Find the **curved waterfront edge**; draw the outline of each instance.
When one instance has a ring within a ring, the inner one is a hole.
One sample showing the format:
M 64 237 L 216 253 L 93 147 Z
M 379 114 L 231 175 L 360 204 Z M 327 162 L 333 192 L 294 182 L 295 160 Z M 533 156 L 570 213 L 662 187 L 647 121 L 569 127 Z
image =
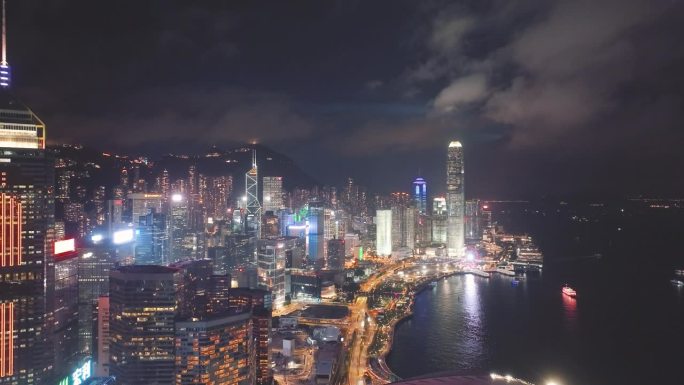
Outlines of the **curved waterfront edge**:
M 388 338 L 378 356 L 369 359 L 369 368 L 378 378 L 391 382 L 403 379 L 391 370 L 387 363 L 387 356 L 391 353 L 396 330 L 399 325 L 413 316 L 413 307 L 415 302 L 415 298 L 429 287 L 431 283 L 454 276 L 471 274 L 477 276 L 485 278 L 490 278 L 490 273 L 478 270 L 476 271 L 459 271 L 442 274 L 436 277 L 431 277 L 418 284 L 411 297 L 407 312 L 392 322 L 389 326 L 391 333 L 388 333 Z M 377 373 L 376 369 L 381 372 Z

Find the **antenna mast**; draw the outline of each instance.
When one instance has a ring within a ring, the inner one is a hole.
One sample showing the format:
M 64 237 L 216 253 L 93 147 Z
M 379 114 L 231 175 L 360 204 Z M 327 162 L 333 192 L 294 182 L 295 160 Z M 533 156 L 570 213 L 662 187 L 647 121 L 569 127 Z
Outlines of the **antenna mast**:
M 6 0 L 3 0 L 2 3 L 2 60 L 0 63 L 1 64 L 5 66 L 8 64 L 7 61 L 7 55 L 6 26 Z

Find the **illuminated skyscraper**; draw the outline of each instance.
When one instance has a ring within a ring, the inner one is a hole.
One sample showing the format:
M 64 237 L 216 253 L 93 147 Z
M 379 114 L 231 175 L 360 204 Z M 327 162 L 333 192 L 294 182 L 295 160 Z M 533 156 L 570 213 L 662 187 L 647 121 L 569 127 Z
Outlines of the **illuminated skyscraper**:
M 170 249 L 170 262 L 179 261 L 192 255 L 192 244 L 188 245 L 188 238 L 192 236 L 188 225 L 189 217 L 189 210 L 187 197 L 179 193 L 175 193 L 171 195 L 169 218 L 168 216 L 169 223 L 167 227 Z
M 402 248 L 414 249 L 415 245 L 415 239 L 416 209 L 412 207 L 404 205 L 393 205 L 391 209 L 392 215 L 392 247 L 393 251 Z
M 463 258 L 465 250 L 465 232 L 464 223 L 465 209 L 464 186 L 464 166 L 463 149 L 462 144 L 458 141 L 449 142 L 447 158 L 447 178 L 446 182 L 447 188 L 446 200 L 447 214 L 447 252 L 449 257 Z
M 139 223 L 139 217 L 147 215 L 150 211 L 151 208 L 157 213 L 164 213 L 164 195 L 161 193 L 133 193 L 126 196 L 130 201 L 132 223 L 137 227 Z
M 297 237 L 278 237 L 280 238 L 262 239 L 257 242 L 258 282 L 258 288 L 272 292 L 272 299 L 273 307 L 277 309 L 283 305 L 285 301 L 285 272 L 288 253 L 292 253 L 298 246 Z
M 256 151 L 252 150 L 252 168 L 245 174 L 246 202 L 246 229 L 248 234 L 260 238 L 261 220 L 262 209 L 259 201 L 258 188 L 258 170 L 256 158 Z
M 94 319 L 93 315 L 100 296 L 108 295 L 109 291 L 109 274 L 114 265 L 113 260 L 114 251 L 106 244 L 100 243 L 86 248 L 79 249 L 78 274 L 79 330 L 79 349 L 83 354 L 91 355 L 97 350 L 93 339 Z
M 148 214 L 137 217 L 136 225 L 135 264 L 168 264 L 169 260 L 168 251 L 168 234 L 166 230 L 167 222 L 166 215 L 159 213 L 154 209 L 150 209 Z
M 378 256 L 389 256 L 392 252 L 392 210 L 377 210 L 376 215 L 376 251 Z
M 263 212 L 271 211 L 275 212 L 283 208 L 282 189 L 282 177 L 277 176 L 275 177 L 263 177 Z
M 254 344 L 252 318 L 251 313 L 247 311 L 239 314 L 215 316 L 207 319 L 191 319 L 176 323 L 176 385 L 208 384 L 223 385 L 250 385 L 254 383 L 255 372 L 254 361 Z
M 54 278 L 53 240 L 54 234 L 54 192 L 55 188 L 54 163 L 45 152 L 45 125 L 32 111 L 17 100 L 10 91 L 10 69 L 6 58 L 4 1 L 3 3 L 2 60 L 0 64 L 0 384 L 26 385 L 47 383 L 51 377 L 54 364 L 54 353 L 52 341 Z
M 427 185 L 424 179 L 419 177 L 414 180 L 413 185 L 412 194 L 413 192 L 413 199 L 416 207 L 420 215 L 427 215 Z
M 482 236 L 482 213 L 479 200 L 467 200 L 465 208 L 465 238 L 470 242 L 481 240 Z
M 447 240 L 447 220 L 446 213 L 447 215 L 446 204 L 446 198 L 442 197 L 436 197 L 433 199 L 432 216 L 431 220 L 432 230 L 432 242 L 437 243 L 446 244 Z
M 167 384 L 174 384 L 175 358 L 175 319 L 177 315 L 179 298 L 178 292 L 182 281 L 181 273 L 176 269 L 167 267 L 147 265 L 122 266 L 110 272 L 110 295 L 109 299 L 110 311 L 110 374 L 117 377 L 117 382 L 128 385 Z

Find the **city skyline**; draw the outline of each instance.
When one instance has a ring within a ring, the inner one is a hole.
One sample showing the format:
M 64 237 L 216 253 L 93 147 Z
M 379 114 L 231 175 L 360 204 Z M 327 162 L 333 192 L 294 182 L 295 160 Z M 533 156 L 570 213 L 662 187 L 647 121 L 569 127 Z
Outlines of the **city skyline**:
M 684 165 L 681 137 L 669 132 L 684 120 L 676 90 L 684 90 L 684 82 L 663 81 L 684 58 L 666 49 L 679 42 L 667 33 L 683 30 L 673 15 L 684 10 L 684 2 L 527 0 L 510 4 L 501 0 L 428 1 L 296 3 L 261 8 L 250 3 L 124 2 L 95 5 L 84 0 L 59 0 L 39 5 L 31 1 L 2 0 L 0 75 L 0 385 L 369 385 L 450 383 L 456 385 L 548 385 L 673 383 L 679 376 L 679 357 L 671 353 L 684 338 L 684 262 L 680 251 L 684 207 L 684 178 L 674 178 Z M 40 35 L 55 45 L 29 44 Z M 81 76 L 67 86 L 62 82 L 77 72 Z M 657 52 L 661 61 L 639 55 Z

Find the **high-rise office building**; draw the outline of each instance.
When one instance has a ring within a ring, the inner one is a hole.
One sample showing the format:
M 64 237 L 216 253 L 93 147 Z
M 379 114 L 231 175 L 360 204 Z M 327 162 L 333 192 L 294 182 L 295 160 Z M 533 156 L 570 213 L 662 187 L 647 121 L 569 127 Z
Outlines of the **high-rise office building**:
M 209 178 L 207 181 L 207 186 L 206 199 L 202 199 L 206 208 L 206 212 L 208 217 L 212 218 L 213 221 L 226 219 L 229 213 L 228 208 L 228 203 L 232 190 L 232 176 L 220 176 L 222 177 Z
M 435 215 L 446 215 L 447 211 L 446 206 L 446 198 L 444 197 L 434 197 L 433 200 L 432 214 Z
M 149 212 L 138 217 L 136 224 L 135 263 L 152 265 L 156 264 L 163 265 L 169 263 L 169 255 L 168 234 L 166 229 L 167 223 L 166 215 L 157 212 L 151 208 Z
M 270 211 L 276 212 L 284 207 L 282 198 L 283 192 L 282 181 L 282 177 L 279 176 L 269 177 L 264 176 L 262 181 L 263 183 L 263 213 Z
M 447 252 L 449 257 L 463 258 L 465 251 L 465 230 L 464 226 L 465 208 L 464 183 L 464 161 L 462 144 L 458 141 L 453 141 L 449 143 L 447 157 L 447 177 L 446 181 L 447 187 L 446 201 L 447 205 Z
M 392 230 L 392 250 L 394 251 L 402 248 L 415 249 L 415 240 L 416 208 L 404 204 L 393 204 L 391 210 Z
M 378 256 L 390 256 L 392 252 L 392 210 L 376 210 L 376 252 Z
M 123 226 L 124 226 L 122 218 L 124 209 L 123 200 L 119 199 L 107 200 L 107 212 L 106 219 L 108 230 L 108 234 L 111 236 L 115 231 L 119 230 Z
M 109 368 L 110 356 L 109 352 L 110 344 L 110 316 L 109 297 L 104 295 L 97 298 L 96 335 L 96 344 L 93 350 L 93 357 L 96 363 L 95 370 L 95 375 L 100 377 L 105 376 L 109 376 Z
M 259 201 L 258 184 L 258 169 L 255 149 L 252 152 L 252 167 L 245 175 L 245 201 L 246 215 L 245 226 L 247 234 L 259 238 L 261 237 L 261 222 L 262 208 Z
M 110 358 L 110 374 L 116 377 L 117 381 L 127 385 L 172 384 L 175 378 L 175 319 L 178 309 L 178 292 L 182 278 L 180 272 L 173 268 L 149 265 L 121 266 L 110 273 L 110 344 L 109 348 Z
M 2 59 L 0 65 L 0 307 L 0 384 L 41 384 L 50 381 L 54 364 L 54 352 L 52 342 L 54 275 L 53 243 L 54 231 L 54 163 L 45 152 L 46 126 L 31 110 L 16 99 L 10 91 L 11 76 L 6 54 L 4 2 L 3 3 Z
M 287 253 L 298 246 L 296 237 L 278 237 L 280 238 L 262 239 L 257 242 L 258 287 L 271 292 L 273 299 L 272 303 L 274 308 L 278 308 L 284 305 L 285 299 L 285 273 L 287 258 Z
M 130 202 L 132 222 L 136 228 L 139 223 L 139 218 L 148 214 L 152 210 L 157 213 L 163 213 L 165 200 L 163 193 L 131 193 L 127 197 Z
M 187 197 L 179 193 L 173 193 L 171 197 L 169 217 L 168 216 L 169 223 L 167 227 L 170 249 L 170 262 L 179 261 L 189 257 L 192 253 L 192 244 L 189 244 L 189 238 L 193 237 L 189 227 L 189 205 Z
M 329 270 L 344 270 L 345 254 L 345 239 L 332 239 L 327 241 L 327 247 L 326 268 Z
M 55 362 L 54 374 L 56 378 L 63 378 L 69 375 L 80 359 L 79 340 L 79 297 L 78 266 L 79 258 L 76 252 L 72 251 L 59 255 L 55 255 L 54 322 L 54 340 Z
M 483 217 L 479 200 L 467 200 L 465 207 L 465 239 L 469 242 L 477 241 L 482 239 L 482 227 Z
M 252 334 L 255 344 L 255 354 L 256 384 L 261 385 L 269 385 L 273 383 L 273 377 L 271 365 L 271 345 L 270 347 L 272 324 L 272 296 L 269 291 L 256 289 L 237 288 L 230 290 L 230 308 L 239 312 L 250 311 L 252 315 L 252 321 L 253 329 Z
M 417 177 L 413 182 L 413 187 L 412 191 L 414 203 L 417 209 L 419 214 L 423 215 L 427 215 L 427 186 L 426 181 L 421 177 Z
M 79 350 L 86 355 L 92 355 L 96 349 L 93 337 L 94 323 L 94 310 L 97 306 L 98 301 L 100 296 L 108 295 L 109 291 L 109 274 L 114 265 L 113 260 L 113 251 L 103 243 L 96 245 L 92 245 L 85 248 L 79 249 L 78 264 L 79 339 Z
M 175 385 L 209 384 L 222 385 L 250 385 L 254 383 L 255 369 L 253 360 L 254 344 L 252 318 L 252 314 L 248 311 L 241 313 L 220 315 L 205 319 L 190 319 L 176 323 L 176 364 Z

